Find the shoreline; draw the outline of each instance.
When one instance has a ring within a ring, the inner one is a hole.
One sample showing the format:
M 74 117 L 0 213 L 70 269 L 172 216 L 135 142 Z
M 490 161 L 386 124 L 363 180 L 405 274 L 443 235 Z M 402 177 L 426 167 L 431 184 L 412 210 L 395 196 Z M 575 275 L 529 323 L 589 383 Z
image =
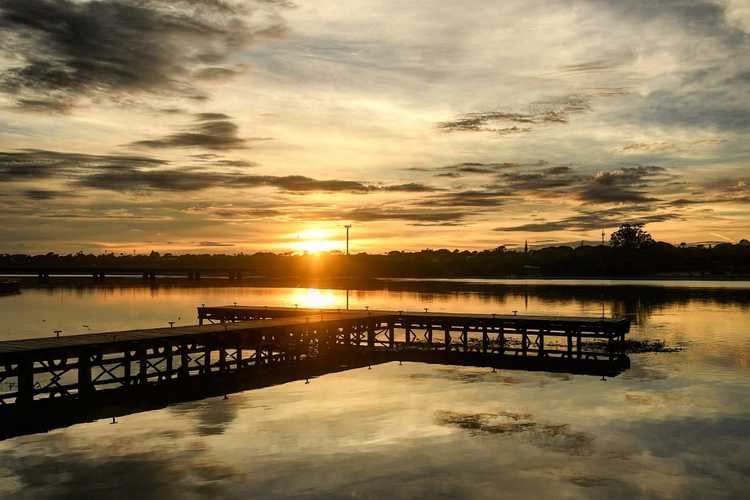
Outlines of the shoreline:
M 680 276 L 595 277 L 587 276 L 523 277 L 519 276 L 509 277 L 400 277 L 354 278 L 335 277 L 327 278 L 299 277 L 277 278 L 257 277 L 231 280 L 227 278 L 207 276 L 197 280 L 174 276 L 158 277 L 152 280 L 144 280 L 139 276 L 109 276 L 103 281 L 87 276 L 52 276 L 48 281 L 40 282 L 36 276 L 6 276 L 0 279 L 17 282 L 21 289 L 83 288 L 88 289 L 127 288 L 193 288 L 248 287 L 291 288 L 376 289 L 386 288 L 390 285 L 428 284 L 432 285 L 519 286 L 574 286 L 627 287 L 724 288 L 745 288 L 733 285 L 749 282 L 746 287 L 750 289 L 750 276 L 702 276 L 698 277 Z M 694 281 L 693 287 L 687 284 Z

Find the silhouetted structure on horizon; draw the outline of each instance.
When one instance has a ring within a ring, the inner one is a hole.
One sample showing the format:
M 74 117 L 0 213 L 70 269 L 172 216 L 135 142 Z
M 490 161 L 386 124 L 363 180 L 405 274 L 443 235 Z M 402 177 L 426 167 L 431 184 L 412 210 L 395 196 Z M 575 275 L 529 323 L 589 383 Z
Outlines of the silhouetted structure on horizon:
M 111 275 L 126 274 L 142 276 L 146 280 L 156 279 L 158 275 L 172 275 L 197 279 L 209 276 L 220 276 L 235 279 L 254 277 L 280 278 L 291 277 L 447 277 L 498 277 L 534 275 L 539 276 L 568 276 L 591 277 L 602 276 L 691 275 L 733 276 L 750 275 L 750 245 L 728 243 L 702 247 L 674 246 L 660 241 L 640 247 L 588 246 L 569 247 L 563 246 L 514 251 L 503 248 L 481 251 L 464 251 L 443 249 L 412 252 L 393 251 L 386 254 L 355 254 L 327 253 L 311 255 L 256 253 L 251 255 L 195 254 L 177 255 L 153 253 L 149 255 L 79 254 L 60 255 L 52 253 L 41 255 L 0 255 L 0 274 L 32 274 L 44 280 L 56 274 L 78 274 L 91 276 L 98 282 Z

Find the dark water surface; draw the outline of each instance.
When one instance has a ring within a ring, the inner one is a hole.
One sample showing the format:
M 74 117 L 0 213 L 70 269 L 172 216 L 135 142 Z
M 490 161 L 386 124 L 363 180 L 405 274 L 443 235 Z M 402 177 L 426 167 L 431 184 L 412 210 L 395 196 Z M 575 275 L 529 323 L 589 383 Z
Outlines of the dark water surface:
M 596 377 L 406 363 L 393 363 L 322 376 L 306 384 L 301 381 L 233 395 L 228 399 L 209 399 L 119 418 L 116 425 L 100 421 L 0 442 L 0 498 L 103 498 L 107 499 L 292 498 L 746 498 L 750 487 L 750 283 L 679 282 L 669 286 L 575 282 L 557 284 L 506 282 L 387 282 L 380 289 L 349 291 L 349 307 L 464 312 L 593 315 L 627 314 L 634 322 L 630 338 L 656 340 L 684 349 L 680 352 L 631 354 L 631 368 L 616 378 L 604 380 Z M 0 297 L 1 339 L 48 336 L 58 328 L 66 334 L 195 323 L 195 307 L 201 304 L 295 305 L 302 307 L 345 307 L 346 291 L 325 289 L 238 287 L 206 288 L 125 288 L 27 289 L 21 295 Z

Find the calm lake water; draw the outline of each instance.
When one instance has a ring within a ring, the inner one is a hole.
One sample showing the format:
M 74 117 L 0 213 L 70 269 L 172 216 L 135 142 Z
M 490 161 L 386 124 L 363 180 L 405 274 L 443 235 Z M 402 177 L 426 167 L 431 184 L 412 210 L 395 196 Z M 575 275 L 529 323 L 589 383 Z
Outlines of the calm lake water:
M 582 282 L 397 282 L 348 292 L 349 307 L 491 313 L 594 315 L 628 315 L 634 322 L 630 338 L 662 340 L 681 352 L 631 354 L 631 368 L 612 380 L 599 377 L 405 363 L 393 363 L 352 370 L 288 384 L 121 417 L 116 425 L 100 421 L 0 442 L 0 498 L 126 498 L 130 499 L 201 498 L 609 498 L 747 498 L 750 484 L 750 282 L 695 282 L 618 284 Z M 125 287 L 121 288 L 29 289 L 20 295 L 0 297 L 1 340 L 51 335 L 57 328 L 68 334 L 196 323 L 196 306 L 233 304 L 345 308 L 348 293 L 343 290 L 269 287 L 171 288 Z

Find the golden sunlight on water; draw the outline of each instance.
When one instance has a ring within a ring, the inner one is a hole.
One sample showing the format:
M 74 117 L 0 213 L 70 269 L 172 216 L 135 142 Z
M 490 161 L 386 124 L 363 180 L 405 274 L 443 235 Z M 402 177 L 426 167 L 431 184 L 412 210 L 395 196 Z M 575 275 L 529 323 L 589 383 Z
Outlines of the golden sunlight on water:
M 349 291 L 350 307 L 393 309 L 597 315 L 619 313 L 633 319 L 632 338 L 664 340 L 668 345 L 683 348 L 680 352 L 631 354 L 631 368 L 613 378 L 413 363 L 375 365 L 260 389 L 119 417 L 115 426 L 104 420 L 0 442 L 0 498 L 122 498 L 125 492 L 139 498 L 320 498 L 333 496 L 381 498 L 391 491 L 387 478 L 399 478 L 398 497 L 497 498 L 499 490 L 510 497 L 549 498 L 743 498 L 750 475 L 745 463 L 750 451 L 750 288 L 718 289 L 647 287 L 479 286 L 387 283 L 376 289 Z M 53 328 L 79 333 L 85 323 L 94 331 L 160 326 L 177 317 L 182 324 L 195 323 L 195 307 L 200 304 L 250 304 L 310 307 L 345 307 L 347 290 L 273 287 L 165 288 L 136 288 L 24 290 L 21 295 L 0 297 L 0 313 L 5 319 L 4 338 L 49 335 Z

